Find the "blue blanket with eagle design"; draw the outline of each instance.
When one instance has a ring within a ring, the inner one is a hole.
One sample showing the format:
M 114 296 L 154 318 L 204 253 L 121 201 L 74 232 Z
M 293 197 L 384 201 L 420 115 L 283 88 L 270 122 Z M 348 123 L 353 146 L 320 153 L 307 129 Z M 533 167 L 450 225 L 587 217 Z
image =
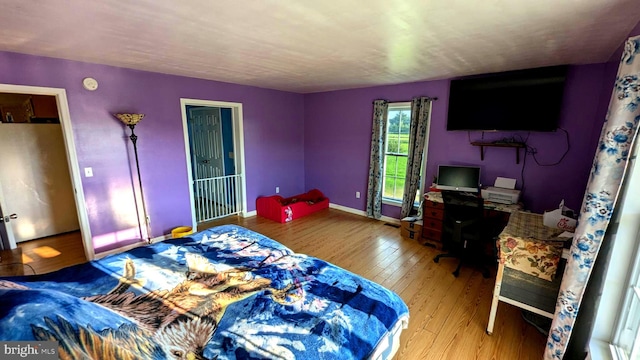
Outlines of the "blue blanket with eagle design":
M 381 347 L 400 326 L 405 327 L 408 320 L 408 307 L 396 294 L 368 280 L 319 259 L 296 253 L 275 241 L 239 226 L 226 225 L 200 232 L 188 237 L 170 240 L 135 249 L 85 264 L 70 267 L 48 274 L 0 279 L 0 340 L 20 340 L 57 341 L 60 358 L 131 359 L 364 359 L 378 357 Z

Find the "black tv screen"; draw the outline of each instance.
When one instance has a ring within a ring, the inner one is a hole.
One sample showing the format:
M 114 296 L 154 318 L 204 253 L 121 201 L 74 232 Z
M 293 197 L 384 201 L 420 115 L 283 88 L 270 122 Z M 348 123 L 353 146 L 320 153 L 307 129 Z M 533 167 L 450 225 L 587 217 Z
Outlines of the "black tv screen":
M 476 77 L 452 80 L 450 91 L 447 126 L 447 130 L 520 131 L 556 131 L 562 105 L 567 66 L 556 66 L 493 74 Z
M 437 177 L 436 188 L 442 190 L 450 190 L 468 192 L 477 192 L 479 187 L 480 177 L 480 167 L 467 166 L 439 165 Z

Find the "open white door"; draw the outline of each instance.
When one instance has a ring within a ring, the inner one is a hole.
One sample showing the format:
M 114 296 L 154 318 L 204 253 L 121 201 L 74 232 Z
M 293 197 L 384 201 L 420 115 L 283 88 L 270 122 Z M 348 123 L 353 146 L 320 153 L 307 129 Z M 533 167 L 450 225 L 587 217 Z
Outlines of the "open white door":
M 0 188 L 0 231 L 1 249 L 16 249 L 16 244 L 13 232 L 10 223 L 11 220 L 18 218 L 16 214 L 5 213 L 5 209 L 7 209 L 1 187 Z
M 0 184 L 3 194 L 4 212 L 10 214 L 17 213 L 19 218 L 11 221 L 15 242 L 20 243 L 26 241 L 79 230 L 79 224 L 70 175 L 62 131 L 60 124 L 40 124 L 36 123 L 6 124 L 2 123 L 0 128 Z

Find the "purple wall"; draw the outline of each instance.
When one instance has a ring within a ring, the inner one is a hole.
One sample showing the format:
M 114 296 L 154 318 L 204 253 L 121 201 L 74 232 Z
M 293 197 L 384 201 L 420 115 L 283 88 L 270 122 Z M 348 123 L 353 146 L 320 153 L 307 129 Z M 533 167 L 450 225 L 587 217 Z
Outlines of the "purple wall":
M 125 244 L 135 237 L 135 231 L 131 232 L 131 218 L 123 218 L 120 209 L 131 205 L 136 177 L 131 174 L 130 160 L 133 154 L 124 126 L 110 114 L 118 112 L 143 112 L 147 117 L 136 127 L 142 178 L 154 237 L 169 233 L 173 227 L 191 224 L 188 183 L 180 104 L 180 98 L 243 102 L 245 156 L 246 166 L 248 211 L 255 210 L 255 197 L 274 193 L 275 186 L 279 186 L 284 195 L 292 195 L 304 191 L 304 158 L 303 95 L 226 83 L 119 68 L 93 64 L 4 52 L 0 52 L 0 83 L 61 88 L 66 89 L 80 168 L 93 167 L 94 177 L 82 179 L 86 200 L 92 237 L 114 239 L 96 250 L 102 251 Z M 99 89 L 94 92 L 83 90 L 82 79 L 89 76 L 99 81 Z
M 479 148 L 469 145 L 468 132 L 449 132 L 445 130 L 448 101 L 449 81 L 444 80 L 310 94 L 305 95 L 305 184 L 307 188 L 320 188 L 334 203 L 364 211 L 369 159 L 372 113 L 372 100 L 377 99 L 386 99 L 390 101 L 406 101 L 421 95 L 439 98 L 433 106 L 427 164 L 427 178 L 429 185 L 435 175 L 439 164 L 477 165 L 481 167 L 481 180 L 484 185 L 491 185 L 497 176 L 516 178 L 519 189 L 525 180 L 525 187 L 522 198 L 527 209 L 538 212 L 557 207 L 561 199 L 565 199 L 568 206 L 577 210 L 581 203 L 605 110 L 599 107 L 605 64 L 570 66 L 567 82 L 563 108 L 559 125 L 570 133 L 571 149 L 559 166 L 538 166 L 530 155 L 517 166 L 514 149 L 489 148 L 485 150 L 485 161 L 480 160 Z M 537 159 L 542 165 L 558 161 L 566 148 L 564 132 L 558 131 L 553 133 L 517 133 L 507 132 L 485 133 L 485 140 L 493 140 L 516 134 L 528 138 L 528 144 L 538 150 Z M 399 208 L 385 205 L 383 215 L 399 217 Z M 471 140 L 479 140 L 482 132 L 471 132 Z M 355 199 L 355 191 L 360 191 L 363 195 L 361 199 Z M 526 164 L 522 178 L 523 163 Z

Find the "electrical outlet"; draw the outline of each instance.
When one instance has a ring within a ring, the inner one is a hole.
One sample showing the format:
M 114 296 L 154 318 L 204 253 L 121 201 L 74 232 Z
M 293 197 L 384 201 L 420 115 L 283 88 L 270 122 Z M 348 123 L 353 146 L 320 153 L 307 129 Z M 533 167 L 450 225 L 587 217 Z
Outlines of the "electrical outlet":
M 92 169 L 91 167 L 88 167 L 84 168 L 85 173 L 85 177 L 92 177 L 93 175 Z
M 356 192 L 355 194 L 356 198 L 358 198 L 359 200 L 360 196 L 360 192 Z
M 278 194 L 280 190 L 279 187 L 276 187 L 275 189 L 275 193 Z

